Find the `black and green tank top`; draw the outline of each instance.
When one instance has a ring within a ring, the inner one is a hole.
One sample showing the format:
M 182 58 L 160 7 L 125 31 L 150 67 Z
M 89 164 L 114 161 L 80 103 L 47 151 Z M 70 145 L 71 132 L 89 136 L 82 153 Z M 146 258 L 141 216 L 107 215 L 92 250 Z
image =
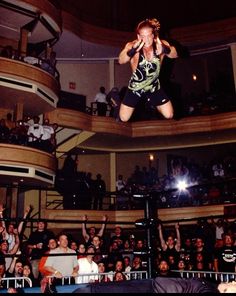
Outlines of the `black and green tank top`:
M 143 52 L 140 52 L 139 60 L 137 68 L 132 74 L 131 78 L 129 82 L 128 87 L 131 91 L 139 96 L 140 96 L 144 93 L 149 92 L 154 92 L 155 90 L 160 88 L 159 78 L 160 68 L 160 58 L 154 54 L 153 59 L 150 61 L 146 60 L 144 56 Z

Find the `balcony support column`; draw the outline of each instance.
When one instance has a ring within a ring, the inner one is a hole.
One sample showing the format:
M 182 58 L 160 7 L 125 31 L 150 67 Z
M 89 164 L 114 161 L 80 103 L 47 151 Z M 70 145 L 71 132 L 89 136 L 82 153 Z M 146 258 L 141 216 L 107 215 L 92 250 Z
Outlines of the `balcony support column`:
M 25 57 L 27 54 L 27 49 L 28 39 L 28 35 L 29 31 L 25 29 L 21 29 L 20 34 L 20 44 L 19 48 L 20 54 L 21 57 Z

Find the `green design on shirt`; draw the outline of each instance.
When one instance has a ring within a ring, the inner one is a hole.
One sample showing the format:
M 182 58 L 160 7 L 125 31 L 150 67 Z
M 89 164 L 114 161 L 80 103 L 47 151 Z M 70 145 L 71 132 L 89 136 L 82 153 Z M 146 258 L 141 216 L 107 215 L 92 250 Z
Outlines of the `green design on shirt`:
M 160 86 L 159 79 L 158 79 L 160 71 L 160 58 L 156 56 L 155 55 L 151 61 L 146 60 L 143 54 L 140 54 L 139 62 L 137 68 L 133 73 L 129 82 L 128 88 L 133 92 L 138 95 L 141 96 L 141 94 L 150 91 L 151 93 L 155 91 L 157 87 L 159 90 Z

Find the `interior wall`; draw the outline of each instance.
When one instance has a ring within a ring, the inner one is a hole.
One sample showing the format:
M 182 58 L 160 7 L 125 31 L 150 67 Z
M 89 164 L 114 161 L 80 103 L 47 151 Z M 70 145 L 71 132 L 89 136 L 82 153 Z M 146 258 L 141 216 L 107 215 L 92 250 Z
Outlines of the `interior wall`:
M 182 92 L 182 96 L 186 96 L 186 94 L 192 94 L 192 96 L 199 96 L 206 92 L 217 93 L 219 87 L 222 88 L 231 94 L 234 94 L 234 76 L 232 62 L 231 53 L 229 49 L 225 50 L 211 52 L 199 55 L 191 56 L 187 58 L 179 58 L 175 60 L 172 76 L 172 80 L 177 83 L 181 85 Z M 228 81 L 228 85 L 224 84 L 226 79 Z M 196 80 L 193 79 L 193 75 L 196 75 Z
M 133 174 L 136 165 L 140 165 L 139 166 L 141 170 L 144 166 L 148 168 L 149 166 L 149 153 L 147 152 L 136 152 L 132 153 L 119 153 L 117 154 L 117 158 L 116 175 L 118 176 L 119 174 L 123 175 L 123 179 L 126 180 Z
M 99 90 L 100 86 L 104 86 L 108 94 L 109 90 L 109 79 L 110 75 L 109 70 L 109 65 L 108 61 L 101 61 L 99 62 L 76 62 L 72 64 L 71 63 L 59 62 L 57 64 L 57 68 L 60 73 L 61 90 L 65 91 L 86 96 L 86 105 L 90 106 L 93 101 L 96 94 Z M 131 73 L 131 69 L 129 63 L 120 66 L 116 60 L 114 67 L 114 85 L 120 89 L 125 86 L 127 86 Z M 75 82 L 75 89 L 70 89 L 70 82 Z
M 96 176 L 99 172 L 102 176 L 102 178 L 105 182 L 107 187 L 107 190 L 109 190 L 110 182 L 110 161 L 109 154 L 97 154 L 95 155 L 79 155 L 78 158 L 78 165 L 77 170 L 81 172 L 82 171 L 88 173 L 88 172 L 92 173 L 92 179 L 96 179 Z
M 181 85 L 181 92 L 183 96 L 190 95 L 199 95 L 203 93 L 205 91 L 206 87 L 205 81 L 206 81 L 205 71 L 204 66 L 204 62 L 201 58 L 197 56 L 198 57 L 191 57 L 184 59 L 176 59 L 175 64 L 173 71 L 173 75 L 174 81 L 180 85 Z M 193 80 L 193 75 L 197 75 L 197 80 Z
M 123 87 L 128 85 L 128 82 L 130 78 L 131 74 L 131 68 L 129 63 L 121 65 L 117 63 L 115 63 L 114 73 L 115 85 L 117 87 L 120 89 Z
M 86 96 L 86 105 L 90 106 L 91 102 L 93 102 L 96 94 L 101 86 L 104 86 L 107 91 L 109 87 L 109 67 L 108 62 L 102 62 L 98 63 L 94 62 L 90 63 L 76 63 L 71 64 L 67 63 L 62 63 L 58 62 L 57 68 L 60 73 L 60 77 L 61 89 L 65 91 Z M 70 89 L 70 82 L 75 83 L 75 89 Z

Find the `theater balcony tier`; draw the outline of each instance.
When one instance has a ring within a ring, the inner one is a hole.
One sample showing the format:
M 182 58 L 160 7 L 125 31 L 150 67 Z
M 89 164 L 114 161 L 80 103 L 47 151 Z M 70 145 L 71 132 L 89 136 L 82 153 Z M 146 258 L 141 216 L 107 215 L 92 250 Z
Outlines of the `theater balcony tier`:
M 11 184 L 17 186 L 19 185 L 23 187 L 26 186 L 31 186 L 35 188 L 40 187 L 50 187 L 54 185 L 55 175 L 57 164 L 56 158 L 52 155 L 42 151 L 27 147 L 23 146 L 4 144 L 0 143 L 0 185 L 9 185 Z
M 63 127 L 78 130 L 78 132 L 71 141 L 71 145 L 75 145 L 83 149 L 87 149 L 99 151 L 114 152 L 141 151 L 145 151 L 165 149 L 172 149 L 222 144 L 235 142 L 236 138 L 235 134 L 236 124 L 236 112 L 230 112 L 211 115 L 185 117 L 179 120 L 161 120 L 161 119 L 145 121 L 124 123 L 120 122 L 116 122 L 113 118 L 109 117 L 92 116 L 81 112 L 67 109 L 58 108 L 47 115 L 51 122 L 55 122 Z M 66 148 L 74 148 L 65 145 L 56 149 L 64 152 Z
M 46 209 L 44 212 L 44 216 L 48 221 L 48 227 L 57 233 L 57 231 L 65 228 L 78 231 L 81 227 L 82 219 L 83 215 L 86 215 L 90 218 L 87 224 L 86 224 L 88 228 L 95 225 L 96 220 L 98 222 L 96 227 L 100 227 L 100 223 L 102 215 L 107 215 L 109 218 L 106 228 L 109 229 L 114 229 L 114 225 L 119 225 L 123 228 L 135 228 L 135 222 L 139 219 L 145 218 L 144 210 L 128 210 L 110 211 L 88 210 L 54 210 Z M 216 205 L 212 205 L 198 206 L 160 209 L 156 209 L 158 218 L 167 225 L 174 225 L 177 221 L 181 222 L 181 225 L 195 225 L 199 217 L 211 220 L 211 217 L 227 216 L 230 220 L 235 218 L 235 211 L 236 209 L 235 204 L 228 204 Z
M 0 91 L 1 95 L 0 100 L 0 108 L 5 109 L 12 109 L 16 106 L 22 106 L 23 115 L 27 115 L 31 117 L 35 115 L 39 115 L 53 110 L 56 108 L 59 96 L 59 85 L 55 78 L 44 70 L 26 63 L 1 57 L 0 60 Z

